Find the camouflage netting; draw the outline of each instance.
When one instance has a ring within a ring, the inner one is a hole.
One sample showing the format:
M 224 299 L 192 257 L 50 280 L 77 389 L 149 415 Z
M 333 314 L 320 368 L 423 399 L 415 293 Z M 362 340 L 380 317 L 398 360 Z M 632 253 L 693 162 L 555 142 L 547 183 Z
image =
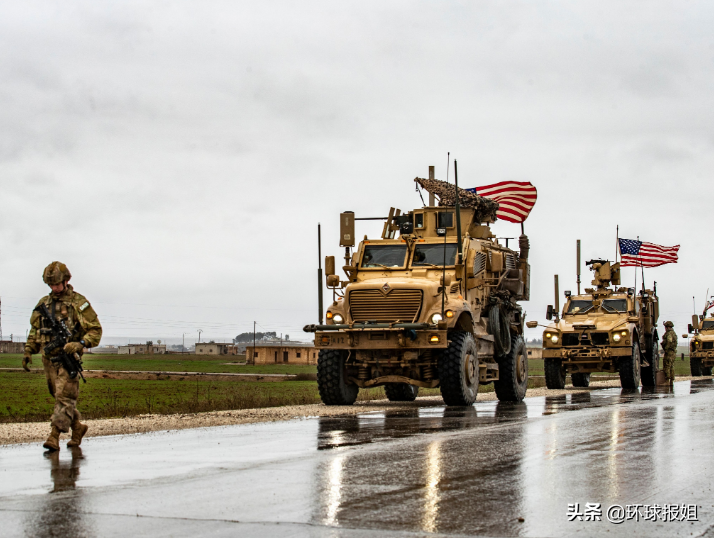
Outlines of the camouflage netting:
M 499 207 L 498 203 L 494 201 L 480 196 L 470 191 L 459 188 L 459 199 L 461 207 L 471 208 L 475 210 L 474 221 L 482 222 L 493 221 L 497 220 L 496 212 Z M 455 190 L 454 186 L 444 181 L 419 178 L 414 179 L 424 189 L 438 197 L 440 206 L 455 206 L 456 201 Z

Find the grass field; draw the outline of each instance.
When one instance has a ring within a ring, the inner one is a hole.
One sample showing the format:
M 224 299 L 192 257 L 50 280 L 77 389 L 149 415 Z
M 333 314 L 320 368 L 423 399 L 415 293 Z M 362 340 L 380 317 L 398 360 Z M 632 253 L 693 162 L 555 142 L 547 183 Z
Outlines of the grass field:
M 194 355 L 104 355 L 85 354 L 83 358 L 83 365 L 86 370 L 174 371 L 202 372 L 217 373 L 260 373 L 289 374 L 316 373 L 316 366 L 301 365 L 271 364 L 259 366 L 227 364 L 227 363 L 243 361 L 243 357 L 229 356 L 218 357 Z M 0 354 L 0 368 L 14 368 L 21 367 L 22 354 Z M 32 367 L 41 368 L 42 364 L 40 355 L 34 355 Z

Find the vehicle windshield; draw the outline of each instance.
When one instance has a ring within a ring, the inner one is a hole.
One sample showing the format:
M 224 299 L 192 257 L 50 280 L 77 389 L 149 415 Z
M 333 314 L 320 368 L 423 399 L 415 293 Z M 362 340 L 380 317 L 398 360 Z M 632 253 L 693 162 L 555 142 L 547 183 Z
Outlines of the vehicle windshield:
M 565 313 L 570 314 L 583 313 L 589 311 L 593 306 L 592 300 L 571 300 Z
M 704 320 L 701 326 L 701 330 L 703 330 L 714 329 L 714 320 Z
M 416 244 L 412 261 L 412 266 L 438 266 L 440 267 L 444 265 L 444 260 L 446 260 L 446 265 L 454 265 L 457 249 L 457 244 Z
M 404 267 L 407 250 L 406 245 L 369 245 L 365 247 L 362 262 L 362 268 L 399 268 Z
M 628 310 L 627 299 L 621 298 L 616 299 L 605 299 L 602 303 L 603 309 L 609 312 L 627 312 Z

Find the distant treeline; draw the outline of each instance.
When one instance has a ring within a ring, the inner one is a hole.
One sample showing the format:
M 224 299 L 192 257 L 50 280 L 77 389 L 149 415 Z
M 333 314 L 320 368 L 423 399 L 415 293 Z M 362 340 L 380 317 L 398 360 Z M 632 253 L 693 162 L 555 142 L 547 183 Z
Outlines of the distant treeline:
M 253 342 L 254 336 L 256 340 L 268 340 L 277 338 L 277 332 L 255 332 L 257 333 L 249 332 L 245 332 L 238 335 L 235 339 L 235 343 L 242 343 Z

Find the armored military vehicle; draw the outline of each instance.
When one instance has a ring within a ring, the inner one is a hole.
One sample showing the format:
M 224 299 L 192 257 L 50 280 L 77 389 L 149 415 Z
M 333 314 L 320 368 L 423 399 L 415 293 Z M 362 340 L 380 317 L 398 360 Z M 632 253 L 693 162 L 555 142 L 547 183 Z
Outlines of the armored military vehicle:
M 641 380 L 643 386 L 656 386 L 656 374 L 659 368 L 659 346 L 657 328 L 659 308 L 656 290 L 642 289 L 637 295 L 634 288 L 617 287 L 620 283 L 620 264 L 604 260 L 592 260 L 587 262 L 594 274 L 593 284 L 596 288 L 586 288 L 584 294 L 572 295 L 570 291 L 565 292 L 566 301 L 562 313 L 558 311 L 558 292 L 556 284 L 556 306 L 548 306 L 547 320 L 555 320 L 546 327 L 543 336 L 543 355 L 546 384 L 549 389 L 561 389 L 565 387 L 566 377 L 570 373 L 574 387 L 589 387 L 591 372 L 619 373 L 622 388 L 638 388 Z M 537 323 L 529 322 L 528 327 L 535 327 Z
M 333 291 L 333 300 L 326 310 L 326 323 L 306 326 L 305 331 L 315 333 L 315 345 L 318 349 L 318 386 L 322 401 L 329 405 L 350 405 L 356 400 L 359 390 L 384 386 L 387 397 L 393 401 L 413 401 L 421 388 L 439 388 L 445 403 L 451 406 L 471 405 L 476 399 L 480 384 L 494 383 L 499 400 L 520 401 L 525 397 L 528 380 L 528 363 L 523 334 L 523 311 L 517 300 L 529 300 L 529 240 L 523 233 L 519 239 L 519 251 L 511 250 L 499 242 L 488 225 L 496 220 L 497 203 L 442 181 L 416 178 L 417 182 L 431 193 L 429 205 L 405 213 L 391 208 L 380 239 L 363 239 L 355 248 L 355 215 L 350 212 L 341 213 L 341 246 L 345 247 L 345 281 L 335 274 L 334 257 L 328 256 L 325 262 L 328 288 Z M 434 205 L 434 196 L 440 196 L 439 206 Z
M 692 376 L 712 375 L 712 368 L 714 365 L 714 313 L 706 318 L 706 309 L 704 314 L 698 317 L 696 315 L 692 316 L 692 323 L 688 327 L 689 333 L 694 335 L 690 342 L 690 368 Z M 687 334 L 682 336 L 687 339 Z

